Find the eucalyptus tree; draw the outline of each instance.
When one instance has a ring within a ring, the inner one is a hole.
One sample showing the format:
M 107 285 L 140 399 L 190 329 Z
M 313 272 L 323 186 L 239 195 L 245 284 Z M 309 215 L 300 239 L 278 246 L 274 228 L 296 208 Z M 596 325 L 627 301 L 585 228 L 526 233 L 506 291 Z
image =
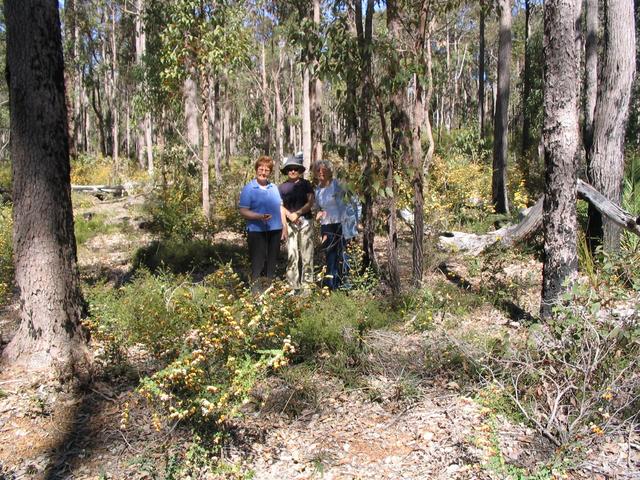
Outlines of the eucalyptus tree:
M 70 186 L 69 144 L 64 79 L 64 70 L 58 3 L 54 0 L 5 0 L 4 5 L 7 40 L 7 77 L 10 91 L 11 139 L 11 153 L 13 165 L 13 194 L 15 279 L 20 297 L 20 324 L 17 332 L 3 352 L 3 358 L 11 363 L 42 371 L 48 375 L 68 376 L 88 372 L 89 360 L 87 334 L 80 321 L 84 306 L 77 268 Z
M 211 147 L 210 124 L 211 113 L 210 102 L 215 84 L 221 75 L 227 75 L 245 63 L 248 57 L 249 35 L 244 24 L 244 11 L 242 2 L 209 0 L 149 0 L 149 8 L 153 10 L 158 42 L 159 77 L 163 87 L 171 95 L 179 95 L 184 81 L 189 72 L 195 72 L 197 79 L 200 96 L 199 100 L 200 126 L 202 138 L 202 146 L 200 154 L 202 186 L 202 205 L 204 217 L 210 218 L 209 174 Z
M 510 68 L 512 35 L 511 30 L 512 19 L 511 14 L 511 0 L 498 0 L 499 22 L 499 36 L 497 78 L 497 93 L 494 126 L 493 153 L 492 184 L 492 203 L 496 213 L 509 213 L 509 207 L 507 189 L 508 130 L 508 119 L 510 92 L 510 81 L 511 75 Z
M 546 177 L 543 210 L 544 251 L 541 313 L 544 318 L 552 315 L 554 305 L 563 290 L 576 274 L 577 266 L 576 236 L 577 232 L 576 203 L 577 155 L 579 134 L 578 119 L 579 76 L 580 54 L 576 41 L 578 20 L 580 16 L 580 0 L 546 0 L 544 7 L 544 114 L 543 137 L 545 152 Z

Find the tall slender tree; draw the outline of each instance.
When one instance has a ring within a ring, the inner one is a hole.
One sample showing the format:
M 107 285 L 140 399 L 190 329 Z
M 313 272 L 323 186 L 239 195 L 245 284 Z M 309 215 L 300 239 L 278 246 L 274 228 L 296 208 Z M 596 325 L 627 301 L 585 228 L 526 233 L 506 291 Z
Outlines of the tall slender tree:
M 507 191 L 508 128 L 508 116 L 510 92 L 510 67 L 512 35 L 511 30 L 512 19 L 511 14 L 511 0 L 498 0 L 499 22 L 499 39 L 497 73 L 497 93 L 495 113 L 492 182 L 492 201 L 495 212 L 505 214 L 509 212 L 509 207 Z

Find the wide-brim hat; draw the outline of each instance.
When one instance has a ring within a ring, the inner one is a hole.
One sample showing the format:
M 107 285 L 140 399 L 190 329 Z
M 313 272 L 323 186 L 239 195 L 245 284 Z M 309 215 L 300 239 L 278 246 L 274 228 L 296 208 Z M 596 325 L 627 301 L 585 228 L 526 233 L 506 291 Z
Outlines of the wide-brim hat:
M 286 173 L 290 167 L 295 167 L 303 172 L 307 169 L 305 167 L 303 164 L 303 160 L 302 156 L 296 155 L 297 156 L 288 157 L 285 162 L 281 169 L 281 173 Z

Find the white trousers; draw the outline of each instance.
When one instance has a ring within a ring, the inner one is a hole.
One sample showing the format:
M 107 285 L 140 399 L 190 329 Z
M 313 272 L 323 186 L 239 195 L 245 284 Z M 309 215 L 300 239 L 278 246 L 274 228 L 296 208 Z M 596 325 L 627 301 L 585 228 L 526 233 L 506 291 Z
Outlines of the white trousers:
M 287 266 L 286 277 L 288 282 L 293 289 L 300 289 L 306 284 L 313 284 L 313 258 L 314 254 L 313 237 L 313 229 L 311 221 L 305 221 L 303 227 L 288 221 L 287 260 Z

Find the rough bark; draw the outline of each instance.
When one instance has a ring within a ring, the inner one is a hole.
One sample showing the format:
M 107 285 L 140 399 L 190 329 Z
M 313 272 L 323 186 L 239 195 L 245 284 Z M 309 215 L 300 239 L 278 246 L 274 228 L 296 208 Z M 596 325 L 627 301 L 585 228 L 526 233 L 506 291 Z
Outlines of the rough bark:
M 499 20 L 499 39 L 497 73 L 497 94 L 494 125 L 494 135 L 492 181 L 492 202 L 496 213 L 508 214 L 509 210 L 507 191 L 508 128 L 508 112 L 510 92 L 510 69 L 511 47 L 511 9 L 510 0 L 499 0 L 498 4 Z
M 577 231 L 576 208 L 577 151 L 579 134 L 578 117 L 578 96 L 580 55 L 575 44 L 580 11 L 580 0 L 547 0 L 544 6 L 544 106 L 543 133 L 545 152 L 545 198 L 543 207 L 544 253 L 541 315 L 545 318 L 551 317 L 553 307 L 561 293 L 573 279 L 577 270 L 576 235 Z
M 65 100 L 60 22 L 57 2 L 50 0 L 6 0 L 4 4 L 7 38 L 7 75 L 10 91 L 11 147 L 13 166 L 13 193 L 15 281 L 20 293 L 20 325 L 16 334 L 3 353 L 4 360 L 56 376 L 84 373 L 89 365 L 87 334 L 80 322 L 84 304 L 79 286 L 70 187 L 70 172 L 67 115 Z
M 633 4 L 627 0 L 608 0 L 605 4 L 604 14 L 603 59 L 600 74 L 593 126 L 593 140 L 588 156 L 588 177 L 593 186 L 614 203 L 620 203 L 622 182 L 624 173 L 624 141 L 635 68 L 635 30 Z M 606 252 L 620 249 L 620 227 L 614 222 L 603 219 L 598 211 L 590 209 L 587 235 L 592 248 L 601 242 Z

